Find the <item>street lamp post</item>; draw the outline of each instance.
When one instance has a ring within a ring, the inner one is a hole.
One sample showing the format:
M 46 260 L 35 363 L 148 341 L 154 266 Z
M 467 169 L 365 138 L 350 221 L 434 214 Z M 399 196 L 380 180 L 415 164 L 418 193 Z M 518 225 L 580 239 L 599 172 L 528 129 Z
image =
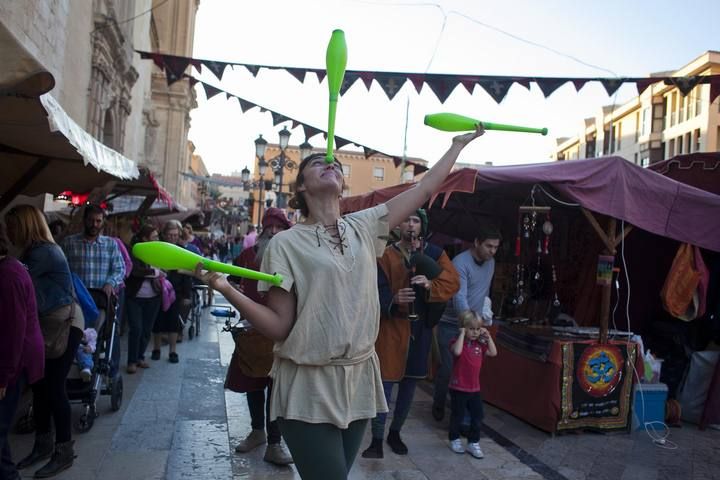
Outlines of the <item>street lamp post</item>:
M 264 187 L 264 177 L 268 164 L 272 168 L 274 173 L 273 182 L 275 186 L 274 190 L 277 192 L 277 205 L 280 209 L 286 207 L 285 195 L 282 191 L 284 171 L 286 169 L 290 171 L 298 167 L 297 163 L 288 157 L 286 153 L 289 143 L 291 133 L 285 125 L 279 133 L 279 142 L 280 154 L 266 163 L 264 158 L 267 146 L 267 141 L 260 136 L 255 140 L 256 156 L 260 159 L 258 164 L 261 181 L 261 192 Z M 313 146 L 306 141 L 299 145 L 300 161 L 301 161 L 312 153 Z M 245 177 L 249 180 L 249 170 L 246 168 L 243 172 L 243 182 L 247 181 Z M 262 192 L 261 194 L 261 205 L 262 203 Z M 258 208 L 262 209 L 262 205 Z

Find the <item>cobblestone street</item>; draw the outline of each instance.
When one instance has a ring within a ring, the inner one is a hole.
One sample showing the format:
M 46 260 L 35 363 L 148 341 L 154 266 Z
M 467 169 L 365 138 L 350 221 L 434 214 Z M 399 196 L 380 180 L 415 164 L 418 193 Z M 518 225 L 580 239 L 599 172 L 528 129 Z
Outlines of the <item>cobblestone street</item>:
M 180 363 L 175 365 L 167 361 L 166 354 L 149 369 L 135 375 L 124 374 L 125 389 L 123 405 L 119 412 L 110 413 L 108 396 L 99 399 L 100 415 L 89 433 L 75 435 L 77 458 L 73 467 L 55 478 L 62 480 L 241 479 L 299 479 L 295 469 L 277 467 L 262 460 L 263 447 L 244 455 L 234 453 L 234 445 L 250 431 L 250 422 L 244 395 L 223 390 L 225 371 L 234 346 L 230 335 L 221 331 L 223 324 L 215 320 L 205 308 L 203 330 L 200 337 L 179 345 Z M 550 436 L 487 404 L 484 431 L 481 445 L 486 457 L 481 460 L 451 452 L 447 446 L 445 425 L 435 422 L 430 415 L 431 400 L 429 385 L 422 385 L 417 392 L 413 407 L 402 433 L 410 451 L 408 456 L 396 456 L 386 447 L 384 460 L 357 459 L 349 478 L 356 479 L 442 480 L 447 479 L 549 479 L 553 480 L 618 479 L 695 479 L 700 480 L 720 478 L 720 432 L 715 430 L 700 431 L 691 424 L 672 430 L 669 439 L 678 446 L 676 451 L 655 446 L 645 432 L 605 435 L 589 433 Z M 31 447 L 32 435 L 12 435 L 11 440 L 16 458 L 23 456 Z M 23 478 L 31 478 L 34 468 L 23 471 Z M 369 444 L 369 430 L 362 448 Z M 75 417 L 81 413 L 77 405 Z

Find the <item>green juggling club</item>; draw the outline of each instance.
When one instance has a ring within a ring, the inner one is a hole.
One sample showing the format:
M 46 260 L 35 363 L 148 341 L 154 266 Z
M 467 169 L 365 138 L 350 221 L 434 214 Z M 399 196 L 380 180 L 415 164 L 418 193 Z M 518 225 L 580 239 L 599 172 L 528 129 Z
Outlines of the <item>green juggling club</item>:
M 136 243 L 132 249 L 133 255 L 145 263 L 164 270 L 185 270 L 194 271 L 198 263 L 203 263 L 203 269 L 228 274 L 253 280 L 264 281 L 276 286 L 282 285 L 283 276 L 276 273 L 272 275 L 208 259 L 187 250 L 174 244 L 158 241 Z
M 547 136 L 548 128 L 535 128 L 486 122 L 452 113 L 437 113 L 424 116 L 424 124 L 443 131 L 455 132 L 475 130 L 478 124 L 481 124 L 485 130 L 508 131 L 513 132 L 536 133 Z
M 329 92 L 329 108 L 328 121 L 326 162 L 331 163 L 334 161 L 333 150 L 335 123 L 337 104 L 340 89 L 343 83 L 347 61 L 347 47 L 343 30 L 336 29 L 332 33 L 326 52 L 326 68 Z

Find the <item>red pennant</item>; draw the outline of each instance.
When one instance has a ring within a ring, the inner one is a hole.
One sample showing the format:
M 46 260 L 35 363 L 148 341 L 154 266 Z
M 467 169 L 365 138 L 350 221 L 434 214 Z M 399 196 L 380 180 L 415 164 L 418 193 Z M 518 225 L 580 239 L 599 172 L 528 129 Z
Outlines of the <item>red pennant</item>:
M 427 75 L 425 81 L 441 103 L 444 103 L 452 92 L 459 82 L 456 77 L 448 75 Z
M 710 86 L 710 103 L 713 103 L 716 98 L 720 95 L 720 75 L 714 75 L 712 79 L 709 80 Z
M 640 79 L 636 79 L 636 84 L 639 96 L 651 85 L 659 82 L 663 80 L 659 78 L 642 78 Z
M 472 95 L 476 84 L 478 83 L 478 77 L 474 76 L 460 76 L 459 79 L 460 84 L 465 88 L 470 95 Z
M 425 75 L 421 74 L 408 74 L 407 77 L 410 80 L 414 86 L 418 94 L 420 93 L 424 83 L 425 79 Z
M 373 79 L 374 79 L 374 74 L 371 72 L 360 72 L 360 77 L 363 82 L 368 90 L 369 91 L 371 87 Z
M 303 84 L 307 73 L 307 71 L 306 70 L 297 68 L 286 68 L 287 71 L 294 77 L 299 81 Z
M 577 92 L 579 92 L 586 84 L 588 80 L 586 79 L 581 79 L 577 78 L 572 80 L 572 82 Z

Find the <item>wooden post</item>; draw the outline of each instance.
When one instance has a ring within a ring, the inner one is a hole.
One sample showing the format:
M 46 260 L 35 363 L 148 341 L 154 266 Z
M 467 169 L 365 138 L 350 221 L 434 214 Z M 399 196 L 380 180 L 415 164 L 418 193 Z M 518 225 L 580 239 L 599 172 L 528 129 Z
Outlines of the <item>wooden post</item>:
M 602 286 L 601 306 L 600 310 L 601 312 L 599 336 L 599 340 L 601 344 L 607 344 L 610 310 L 612 284 Z M 613 246 L 612 248 L 606 248 L 606 254 L 608 255 L 615 256 L 616 250 L 614 247 L 615 243 L 616 219 L 611 217 L 609 220 L 606 234 L 609 244 Z

